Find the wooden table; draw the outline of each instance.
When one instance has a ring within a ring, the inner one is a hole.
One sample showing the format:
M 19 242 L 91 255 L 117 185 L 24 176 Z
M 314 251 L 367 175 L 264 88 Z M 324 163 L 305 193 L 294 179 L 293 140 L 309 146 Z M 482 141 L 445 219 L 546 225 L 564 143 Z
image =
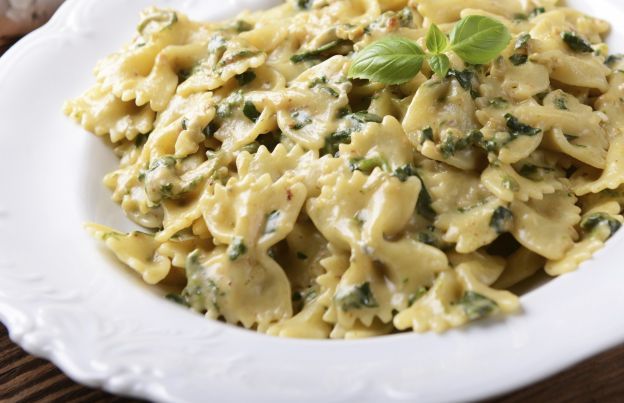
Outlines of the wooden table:
M 102 391 L 79 385 L 72 381 L 48 361 L 36 358 L 27 354 L 10 340 L 4 326 L 0 325 L 0 402 L 24 402 L 47 401 L 76 402 L 139 402 L 135 400 L 116 397 Z M 624 402 L 624 345 L 584 362 L 553 377 L 521 390 L 490 401 L 500 403 L 523 402 Z M 0 47 L 0 56 L 7 48 Z
M 0 402 L 29 402 L 44 401 L 79 402 L 136 402 L 138 401 L 113 396 L 104 392 L 79 385 L 69 379 L 47 361 L 32 357 L 11 342 L 4 327 L 0 325 Z M 580 364 L 555 376 L 524 389 L 490 401 L 492 403 L 558 402 L 624 402 L 624 345 Z

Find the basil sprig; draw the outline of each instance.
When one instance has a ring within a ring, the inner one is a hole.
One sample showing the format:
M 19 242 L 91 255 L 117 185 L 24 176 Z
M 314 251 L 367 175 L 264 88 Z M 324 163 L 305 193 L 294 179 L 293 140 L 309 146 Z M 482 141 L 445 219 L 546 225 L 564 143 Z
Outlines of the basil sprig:
M 441 77 L 445 77 L 450 69 L 450 61 L 446 53 L 451 51 L 458 55 L 464 61 L 471 64 L 485 64 L 490 62 L 498 56 L 507 46 L 511 40 L 511 36 L 506 26 L 496 20 L 489 17 L 473 15 L 462 19 L 453 27 L 449 38 L 434 24 L 432 24 L 425 39 L 428 53 L 411 40 L 397 36 L 387 36 L 369 45 L 355 55 L 349 71 L 349 77 L 365 79 L 386 84 L 401 84 L 410 80 L 420 71 L 425 60 L 436 74 Z

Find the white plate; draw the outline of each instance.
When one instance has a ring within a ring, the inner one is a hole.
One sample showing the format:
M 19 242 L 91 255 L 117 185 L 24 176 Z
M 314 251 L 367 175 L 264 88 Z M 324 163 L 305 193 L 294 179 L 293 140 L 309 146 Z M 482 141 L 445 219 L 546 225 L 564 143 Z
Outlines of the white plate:
M 409 333 L 360 341 L 309 341 L 276 339 L 208 320 L 166 301 L 113 261 L 82 229 L 82 222 L 91 220 L 123 228 L 129 224 L 101 184 L 101 177 L 115 165 L 114 156 L 101 141 L 79 129 L 60 113 L 63 101 L 79 94 L 93 82 L 90 72 L 97 60 L 119 48 L 132 34 L 140 10 L 152 3 L 176 7 L 196 18 L 217 18 L 231 14 L 242 5 L 255 7 L 275 1 L 71 0 L 64 5 L 50 24 L 18 43 L 0 61 L 0 319 L 8 326 L 12 339 L 35 355 L 49 358 L 75 380 L 111 391 L 161 401 L 361 401 L 447 401 L 483 398 L 528 384 L 624 340 L 624 309 L 623 230 L 577 272 L 552 281 L 522 297 L 524 313 L 504 320 L 479 323 L 441 335 Z M 617 0 L 569 1 L 571 5 L 614 22 L 611 40 L 615 49 L 624 50 L 624 8 Z

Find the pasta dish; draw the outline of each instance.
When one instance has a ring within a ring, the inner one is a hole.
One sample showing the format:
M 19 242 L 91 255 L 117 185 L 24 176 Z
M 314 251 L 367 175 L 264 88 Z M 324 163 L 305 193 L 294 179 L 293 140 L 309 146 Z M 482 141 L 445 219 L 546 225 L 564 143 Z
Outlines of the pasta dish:
M 167 297 L 209 317 L 277 336 L 313 338 L 359 338 L 407 330 L 440 332 L 489 315 L 511 314 L 520 311 L 519 298 L 509 289 L 540 272 L 554 277 L 574 270 L 597 251 L 621 227 L 624 198 L 624 61 L 604 44 L 610 24 L 549 0 L 289 0 L 270 10 L 243 13 L 223 22 L 196 22 L 176 10 L 153 8 L 143 11 L 133 40 L 95 66 L 96 83 L 83 96 L 67 102 L 63 111 L 87 130 L 104 139 L 119 158 L 119 167 L 103 180 L 127 216 L 144 230 L 126 233 L 97 224 L 87 224 L 87 229 L 149 285 L 161 284 L 174 291 Z

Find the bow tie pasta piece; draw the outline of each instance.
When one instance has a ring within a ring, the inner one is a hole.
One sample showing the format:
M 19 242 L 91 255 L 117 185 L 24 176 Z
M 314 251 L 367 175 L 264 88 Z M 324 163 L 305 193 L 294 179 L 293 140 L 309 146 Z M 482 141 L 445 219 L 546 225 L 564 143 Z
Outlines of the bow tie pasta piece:
M 201 44 L 204 51 L 203 57 L 196 61 L 185 81 L 179 85 L 177 92 L 182 95 L 187 95 L 191 93 L 209 91 L 217 89 L 236 76 L 241 75 L 251 69 L 259 67 L 265 63 L 267 57 L 265 53 L 252 46 L 239 37 L 233 37 L 221 32 L 212 35 L 207 43 Z
M 153 235 L 140 232 L 133 232 L 126 234 L 118 232 L 110 228 L 97 224 L 88 224 L 86 227 L 92 236 L 103 241 L 106 246 L 116 255 L 118 259 L 140 274 L 145 282 L 149 284 L 156 284 L 162 281 L 169 273 L 171 266 L 171 262 L 167 257 L 162 255 L 157 252 L 161 244 L 155 240 Z
M 595 109 L 604 113 L 606 117 L 603 123 L 606 129 L 610 139 L 620 136 L 624 133 L 624 102 L 621 101 L 624 99 L 624 70 L 617 69 L 613 71 L 609 79 L 609 90 L 603 94 L 596 100 Z
M 578 234 L 574 227 L 581 219 L 580 214 L 581 210 L 575 204 L 577 199 L 573 194 L 560 191 L 556 193 L 544 196 L 542 200 L 533 199 L 528 202 L 513 201 L 510 208 L 513 215 L 513 227 L 511 231 L 517 241 L 527 248 L 538 254 L 552 260 L 556 260 L 562 258 L 567 250 L 571 248 Z
M 576 29 L 574 22 L 578 19 L 591 19 L 586 16 L 568 9 L 557 9 L 539 17 L 529 33 L 533 39 L 531 60 L 548 68 L 551 79 L 573 86 L 597 89 L 604 93 L 608 88 L 607 77 L 611 70 L 603 64 L 603 60 L 591 52 L 583 52 L 570 46 L 562 35 Z M 608 27 L 597 24 L 592 36 L 600 41 L 600 34 L 606 34 Z
M 560 275 L 574 270 L 583 262 L 591 258 L 594 253 L 603 247 L 605 242 L 615 234 L 621 227 L 624 219 L 620 214 L 621 208 L 618 202 L 611 197 L 607 196 L 606 197 L 596 198 L 587 197 L 582 202 L 584 209 L 583 217 L 580 223 L 582 238 L 579 242 L 576 242 L 572 248 L 566 252 L 565 256 L 558 260 L 552 260 L 548 261 L 545 267 L 546 272 L 552 276 Z
M 266 174 L 260 177 L 250 176 L 242 178 L 231 178 L 226 185 L 216 184 L 212 195 L 201 200 L 203 216 L 208 228 L 213 235 L 216 243 L 229 244 L 233 248 L 231 252 L 235 254 L 236 248 L 235 241 L 244 243 L 238 249 L 248 251 L 252 254 L 266 254 L 270 247 L 285 238 L 292 229 L 306 197 L 307 192 L 305 186 L 289 177 L 283 177 L 273 183 L 270 175 Z
M 339 130 L 340 111 L 347 107 L 349 102 L 347 94 L 351 88 L 351 84 L 346 78 L 348 66 L 347 59 L 340 56 L 335 56 L 322 63 L 307 70 L 290 84 L 289 88 L 293 94 L 282 100 L 282 104 L 277 114 L 278 124 L 282 132 L 296 143 L 307 149 L 318 150 L 325 146 L 327 153 L 332 153 L 336 147 L 332 142 L 334 137 L 342 136 L 348 138 L 353 130 L 349 127 Z
M 124 139 L 133 140 L 141 134 L 149 133 L 153 128 L 155 114 L 148 106 L 138 107 L 132 102 L 123 102 L 113 94 L 102 89 L 99 85 L 95 85 L 80 98 L 66 102 L 64 106 L 64 113 L 73 119 L 87 130 L 99 136 L 109 135 L 113 144 Z
M 372 123 L 368 124 L 363 132 L 355 132 L 351 137 L 351 143 L 339 146 L 340 154 L 340 158 L 346 159 L 352 168 L 369 174 L 374 168 L 378 168 L 391 172 L 395 172 L 399 169 L 412 163 L 413 155 L 410 144 L 406 136 L 400 123 L 393 117 L 387 115 L 381 123 Z
M 188 256 L 186 266 L 187 284 L 181 295 L 191 308 L 214 319 L 222 317 L 229 323 L 239 323 L 248 329 L 256 325 L 260 331 L 265 331 L 272 322 L 278 321 L 292 316 L 291 293 L 288 281 L 279 265 L 267 255 L 255 255 L 247 254 L 232 260 L 232 248 L 217 247 L 207 254 L 198 248 Z
M 605 169 L 601 172 L 590 167 L 582 167 L 571 177 L 572 187 L 576 195 L 584 195 L 588 193 L 598 193 L 607 189 L 617 189 L 624 181 L 624 136 L 619 136 L 612 140 L 607 155 Z
M 497 162 L 491 164 L 482 172 L 481 179 L 484 186 L 497 197 L 502 200 L 508 202 L 515 200 L 526 201 L 531 198 L 536 199 L 542 199 L 544 195 L 553 193 L 564 188 L 564 184 L 559 179 L 565 178 L 565 172 L 556 166 L 552 161 L 546 162 L 543 152 L 535 151 L 532 156 L 517 163 L 516 167 L 509 165 Z
M 469 91 L 465 90 L 458 80 L 448 79 L 441 81 L 429 80 L 419 87 L 410 105 L 402 124 L 412 145 L 428 158 L 444 162 L 462 169 L 476 169 L 481 156 L 472 147 L 477 139 L 468 138 L 472 132 L 478 129 L 475 113 L 476 107 Z M 465 77 L 469 84 L 472 79 L 472 72 Z
M 529 61 L 517 65 L 513 63 L 507 58 L 499 58 L 494 63 L 488 80 L 494 80 L 501 87 L 503 97 L 516 101 L 524 101 L 536 95 L 549 90 L 550 84 L 550 78 L 548 69 L 542 65 Z

